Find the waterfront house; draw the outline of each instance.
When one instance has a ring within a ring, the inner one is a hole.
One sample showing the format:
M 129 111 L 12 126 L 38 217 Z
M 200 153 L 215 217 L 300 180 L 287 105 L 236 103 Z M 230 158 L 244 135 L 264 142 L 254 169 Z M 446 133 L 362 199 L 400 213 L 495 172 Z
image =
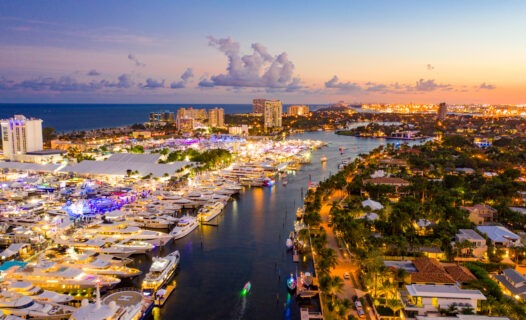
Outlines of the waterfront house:
M 521 238 L 516 234 L 512 232 L 506 228 L 502 226 L 477 226 L 478 231 L 486 235 L 492 242 L 495 246 L 500 247 L 507 247 L 519 245 Z
M 509 268 L 504 270 L 503 270 L 502 274 L 494 275 L 493 276 L 503 290 L 504 293 L 517 299 L 526 300 L 526 278 L 524 276 L 514 269 Z
M 465 210 L 469 212 L 469 220 L 478 225 L 485 224 L 483 223 L 493 222 L 498 211 L 488 205 L 482 204 L 478 204 L 473 206 L 461 206 L 460 208 Z
M 455 285 L 465 283 L 477 278 L 467 269 L 452 263 L 446 264 L 442 264 L 435 259 L 424 257 L 418 257 L 412 261 L 415 271 L 410 273 L 410 283 L 415 284 L 450 285 Z
M 406 314 L 406 318 L 413 318 L 419 315 L 425 316 L 438 313 L 440 309 L 446 309 L 453 305 L 460 310 L 467 308 L 471 308 L 476 311 L 480 310 L 481 302 L 487 299 L 479 290 L 470 290 L 462 289 L 455 285 L 432 285 L 412 284 L 407 286 L 399 292 L 404 306 L 404 310 Z
M 475 231 L 471 229 L 459 229 L 459 232 L 455 236 L 455 246 L 460 243 L 466 241 L 471 244 L 471 248 L 462 248 L 464 254 L 464 250 L 469 250 L 473 256 L 478 257 L 483 257 L 487 250 L 486 239 L 479 234 Z

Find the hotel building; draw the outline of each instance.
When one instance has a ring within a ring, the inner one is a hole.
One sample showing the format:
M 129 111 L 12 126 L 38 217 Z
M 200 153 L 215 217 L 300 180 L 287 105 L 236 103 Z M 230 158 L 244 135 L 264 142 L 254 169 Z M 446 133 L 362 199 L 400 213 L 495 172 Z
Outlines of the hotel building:
M 309 114 L 309 107 L 305 105 L 293 105 L 288 107 L 288 115 L 291 116 L 304 116 Z
M 13 161 L 29 152 L 39 151 L 43 150 L 42 121 L 41 119 L 29 118 L 29 119 L 22 115 L 15 115 L 13 118 L 1 120 L 0 121 L 4 159 Z
M 263 114 L 264 113 L 265 105 L 265 101 L 268 101 L 265 99 L 253 99 L 253 113 L 259 114 Z

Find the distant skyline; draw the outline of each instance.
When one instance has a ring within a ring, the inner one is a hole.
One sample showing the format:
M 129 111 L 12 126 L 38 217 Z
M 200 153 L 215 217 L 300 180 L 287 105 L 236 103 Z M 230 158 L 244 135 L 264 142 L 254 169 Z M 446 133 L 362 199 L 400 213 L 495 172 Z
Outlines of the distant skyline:
M 169 1 L 27 1 L 0 1 L 0 103 L 251 103 L 253 98 L 281 99 L 286 104 L 299 103 L 326 104 L 342 100 L 351 103 L 495 103 L 526 104 L 526 3 L 522 1 L 288 1 Z

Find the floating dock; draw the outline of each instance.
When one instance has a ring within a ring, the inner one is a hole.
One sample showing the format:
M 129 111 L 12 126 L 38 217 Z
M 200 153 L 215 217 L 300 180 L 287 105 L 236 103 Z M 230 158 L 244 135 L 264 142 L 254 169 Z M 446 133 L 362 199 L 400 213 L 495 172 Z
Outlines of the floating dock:
M 175 289 L 176 286 L 171 284 L 172 285 L 168 285 L 164 290 L 166 290 L 162 297 L 159 298 L 158 299 L 156 295 L 154 302 L 155 302 L 155 306 L 160 307 L 162 307 L 165 303 L 171 294 Z M 156 294 L 157 296 L 157 293 Z

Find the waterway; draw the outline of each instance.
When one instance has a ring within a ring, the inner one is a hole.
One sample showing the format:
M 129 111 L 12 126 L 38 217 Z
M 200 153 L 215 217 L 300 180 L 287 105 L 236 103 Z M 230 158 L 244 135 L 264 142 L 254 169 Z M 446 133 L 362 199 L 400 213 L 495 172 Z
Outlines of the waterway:
M 219 226 L 201 226 L 190 235 L 163 248 L 159 248 L 154 254 L 164 255 L 177 248 L 181 253 L 180 271 L 175 278 L 177 286 L 163 308 L 154 310 L 154 319 L 299 319 L 299 308 L 295 300 L 288 296 L 285 283 L 287 275 L 295 272 L 312 270 L 312 266 L 308 263 L 295 264 L 292 260 L 292 254 L 286 253 L 285 240 L 293 226 L 296 208 L 302 205 L 302 196 L 307 190 L 309 179 L 318 182 L 337 172 L 337 165 L 345 158 L 355 158 L 358 154 L 367 153 L 380 145 L 403 142 L 394 140 L 372 139 L 336 135 L 332 132 L 313 132 L 292 136 L 291 139 L 310 139 L 326 141 L 329 145 L 312 153 L 312 164 L 303 166 L 295 173 L 288 173 L 288 183 L 285 187 L 279 180 L 272 188 L 253 188 L 245 190 L 227 205 L 224 213 L 215 220 Z M 247 296 L 241 297 L 241 290 L 247 281 L 251 281 L 252 289 Z M 139 257 L 143 270 L 151 257 Z M 329 159 L 324 165 L 319 160 L 323 154 Z M 339 147 L 345 147 L 344 153 L 340 154 Z

